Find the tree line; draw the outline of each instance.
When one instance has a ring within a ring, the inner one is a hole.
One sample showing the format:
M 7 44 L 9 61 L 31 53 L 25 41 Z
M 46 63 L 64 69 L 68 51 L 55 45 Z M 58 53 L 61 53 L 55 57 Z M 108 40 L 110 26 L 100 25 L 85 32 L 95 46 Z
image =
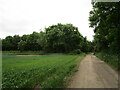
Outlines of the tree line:
M 12 36 L 8 36 L 4 39 L 2 39 L 2 50 L 5 51 L 14 51 L 18 50 L 23 51 L 40 51 L 56 53 L 74 53 L 78 54 L 82 52 L 89 52 L 93 50 L 92 44 L 93 44 L 92 42 L 87 40 L 86 37 L 83 37 L 78 30 L 79 29 L 71 24 L 64 24 L 58 23 L 57 25 L 53 25 L 46 28 L 45 29 L 44 31 L 36 32 L 34 32 L 31 34 L 21 36 L 17 35 Z
M 94 51 L 97 52 L 102 52 L 100 51 L 108 52 L 116 54 L 120 54 L 120 2 L 94 2 L 93 4 L 92 2 L 93 8 L 93 9 L 94 10 L 90 11 L 90 15 L 89 19 L 90 23 L 90 27 L 93 27 L 94 28 L 94 32 L 95 34 L 93 44 L 94 42 Z

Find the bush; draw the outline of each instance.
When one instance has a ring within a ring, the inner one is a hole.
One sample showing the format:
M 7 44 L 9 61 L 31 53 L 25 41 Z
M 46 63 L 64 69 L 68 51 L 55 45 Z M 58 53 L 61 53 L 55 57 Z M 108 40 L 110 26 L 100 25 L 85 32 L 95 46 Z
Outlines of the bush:
M 81 50 L 80 49 L 76 49 L 72 51 L 71 50 L 70 54 L 80 54 L 81 52 Z

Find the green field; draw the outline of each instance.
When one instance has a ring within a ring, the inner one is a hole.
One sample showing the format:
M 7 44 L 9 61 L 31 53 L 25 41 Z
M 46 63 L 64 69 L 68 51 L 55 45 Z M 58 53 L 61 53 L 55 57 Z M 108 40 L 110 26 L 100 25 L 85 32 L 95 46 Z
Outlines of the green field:
M 60 88 L 65 87 L 66 82 L 69 76 L 75 71 L 75 67 L 76 67 L 78 62 L 85 56 L 85 54 L 77 55 L 70 55 L 58 54 L 54 54 L 38 56 L 17 56 L 13 54 L 12 55 L 3 53 L 2 59 L 3 57 L 2 64 L 3 68 L 2 85 L 3 88 L 35 88 L 37 86 L 44 88 Z M 78 59 L 76 58 L 81 57 Z

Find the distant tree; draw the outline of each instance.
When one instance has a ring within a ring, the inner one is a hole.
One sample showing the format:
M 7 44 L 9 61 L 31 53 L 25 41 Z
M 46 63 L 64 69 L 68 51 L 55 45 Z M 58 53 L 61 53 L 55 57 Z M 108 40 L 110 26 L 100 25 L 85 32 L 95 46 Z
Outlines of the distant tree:
M 75 27 L 71 24 L 64 24 L 66 25 L 62 24 L 56 24 L 58 25 L 54 25 L 47 27 L 49 28 L 45 28 L 46 32 L 45 30 L 46 34 L 46 40 L 47 44 L 46 49 L 52 52 L 69 52 L 73 50 L 78 48 L 79 46 L 79 45 L 81 38 L 81 34 L 79 32 L 77 27 Z
M 19 35 L 14 35 L 12 39 L 13 49 L 11 50 L 18 50 L 18 42 L 20 42 L 21 38 Z
M 41 50 L 45 50 L 47 44 L 46 41 L 46 33 L 42 31 L 41 31 L 38 36 L 37 42 L 40 47 L 41 45 Z
M 12 37 L 13 36 L 8 36 L 4 39 L 2 40 L 3 44 L 3 50 L 12 50 L 29 51 L 38 51 L 42 50 L 47 52 L 58 53 L 71 53 L 71 52 L 79 54 L 82 50 L 82 52 L 86 52 L 91 51 L 91 42 L 90 42 L 85 38 L 87 37 L 84 37 L 79 33 L 78 28 L 74 26 L 71 24 L 62 24 L 58 23 L 60 24 L 50 26 L 47 28 L 45 28 L 45 31 L 42 31 L 38 33 L 39 32 L 33 32 L 32 34 L 24 35 L 20 37 L 19 35 L 15 35 Z
M 24 51 L 26 47 L 26 41 L 21 40 L 18 44 L 18 48 L 20 51 Z
M 89 48 L 88 46 L 88 42 L 86 37 L 83 37 L 81 42 L 80 43 L 80 48 L 82 52 L 88 52 L 89 51 L 88 47 Z
M 13 37 L 12 36 L 8 36 L 4 39 L 2 39 L 2 50 L 4 50 L 8 51 L 13 50 L 13 46 L 14 48 L 12 41 Z
M 34 32 L 28 36 L 26 41 L 27 43 L 27 50 L 37 51 L 41 50 L 41 46 L 39 45 L 37 41 L 39 37 L 39 33 L 35 32 Z
M 21 36 L 21 40 L 26 42 L 26 44 L 24 50 L 27 51 L 28 50 L 29 52 L 29 43 L 27 43 L 27 41 L 30 35 L 28 34 L 29 35 L 25 35 Z
M 24 35 L 20 38 L 22 39 L 20 40 L 27 41 L 27 39 L 29 35 Z

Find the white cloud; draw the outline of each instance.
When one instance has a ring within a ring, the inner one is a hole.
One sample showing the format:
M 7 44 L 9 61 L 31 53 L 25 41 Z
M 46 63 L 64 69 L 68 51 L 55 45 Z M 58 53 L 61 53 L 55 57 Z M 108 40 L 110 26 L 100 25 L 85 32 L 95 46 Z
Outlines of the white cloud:
M 92 29 L 89 28 L 89 23 L 88 19 L 89 15 L 89 12 L 92 8 L 91 2 L 90 0 L 86 1 L 88 0 L 1 0 L 0 5 L 0 10 L 1 16 L 0 14 L 0 19 L 2 19 L 0 23 L 0 28 L 1 26 L 0 33 L 0 37 L 3 38 L 8 35 L 12 35 L 17 34 L 21 35 L 29 33 L 27 34 L 29 34 L 33 32 L 34 31 L 38 31 L 42 28 L 49 26 L 53 24 L 62 23 L 72 23 L 74 26 L 78 27 L 80 32 L 83 36 L 87 36 L 88 40 L 92 40 L 93 39 L 92 35 L 94 34 Z

